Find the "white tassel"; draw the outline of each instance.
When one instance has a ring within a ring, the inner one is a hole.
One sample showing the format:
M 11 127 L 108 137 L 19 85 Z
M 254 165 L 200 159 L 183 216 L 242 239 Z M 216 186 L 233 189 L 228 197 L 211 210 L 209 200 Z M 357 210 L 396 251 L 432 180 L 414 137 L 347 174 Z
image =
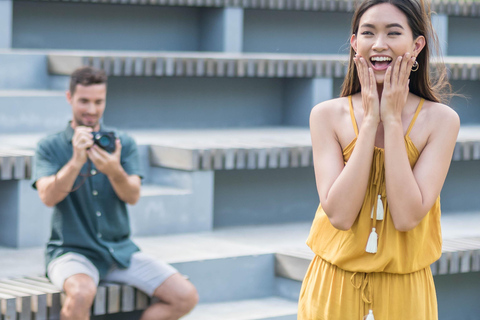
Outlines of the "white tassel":
M 381 197 L 381 195 L 378 195 L 376 210 L 377 212 L 376 211 L 377 220 L 383 220 L 384 218 L 384 210 L 383 203 Z M 372 208 L 371 217 L 373 220 L 373 217 L 375 206 Z
M 369 314 L 363 318 L 366 320 L 374 320 L 374 318 L 373 311 L 371 310 L 369 310 Z
M 376 232 L 376 228 L 372 228 L 372 231 L 369 236 L 366 248 L 366 252 L 371 253 L 375 253 L 377 252 L 377 248 L 378 236 Z
M 383 203 L 381 197 L 381 195 L 378 195 L 377 206 L 377 220 L 383 220 L 384 218 L 384 208 Z

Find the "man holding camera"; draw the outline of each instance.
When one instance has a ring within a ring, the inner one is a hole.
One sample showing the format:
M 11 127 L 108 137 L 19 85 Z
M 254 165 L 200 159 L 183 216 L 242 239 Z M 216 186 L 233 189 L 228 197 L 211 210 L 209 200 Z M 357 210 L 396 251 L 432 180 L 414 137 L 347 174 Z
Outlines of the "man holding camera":
M 103 71 L 87 67 L 78 69 L 72 74 L 67 99 L 72 108 L 72 118 L 65 130 L 42 139 L 37 146 L 34 181 L 33 187 L 37 189 L 43 203 L 54 208 L 51 237 L 46 250 L 47 274 L 53 284 L 65 291 L 66 297 L 61 312 L 61 319 L 89 320 L 89 312 L 100 280 L 124 283 L 134 286 L 159 300 L 144 311 L 140 319 L 178 319 L 189 312 L 197 303 L 198 297 L 195 287 L 171 266 L 139 251 L 138 247 L 130 240 L 130 228 L 126 204 L 135 204 L 140 198 L 141 177 L 138 152 L 134 140 L 125 134 L 105 127 L 100 123 L 106 104 L 107 78 Z

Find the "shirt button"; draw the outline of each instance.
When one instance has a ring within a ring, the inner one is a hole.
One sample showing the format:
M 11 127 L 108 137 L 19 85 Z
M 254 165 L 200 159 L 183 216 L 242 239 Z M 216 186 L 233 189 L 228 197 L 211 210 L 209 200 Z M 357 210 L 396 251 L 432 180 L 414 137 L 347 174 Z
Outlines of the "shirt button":
M 97 211 L 96 213 L 97 217 L 100 217 L 102 215 L 100 211 Z
M 112 253 L 114 252 L 114 249 L 113 248 L 109 248 L 109 252 Z
M 97 237 L 100 238 L 102 238 L 102 234 L 101 233 L 97 233 Z
M 92 192 L 93 196 L 97 196 L 98 195 L 98 191 L 97 190 L 93 190 Z
M 97 173 L 98 172 L 94 169 L 92 169 L 90 173 L 92 174 L 90 175 L 96 175 Z

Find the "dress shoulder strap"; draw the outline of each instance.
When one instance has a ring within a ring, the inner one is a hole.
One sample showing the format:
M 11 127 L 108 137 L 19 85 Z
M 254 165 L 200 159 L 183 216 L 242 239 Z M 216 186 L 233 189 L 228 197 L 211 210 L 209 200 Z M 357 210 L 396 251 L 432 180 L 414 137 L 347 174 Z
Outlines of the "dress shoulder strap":
M 419 103 L 417 107 L 417 109 L 411 122 L 407 130 L 406 135 L 407 136 L 409 136 L 410 132 L 411 131 L 420 112 L 422 108 L 423 104 L 425 100 L 426 99 L 422 98 Z
M 352 123 L 356 136 L 357 138 L 358 136 L 358 129 L 354 113 L 353 105 L 352 100 L 352 95 L 348 96 L 349 106 L 351 119 Z

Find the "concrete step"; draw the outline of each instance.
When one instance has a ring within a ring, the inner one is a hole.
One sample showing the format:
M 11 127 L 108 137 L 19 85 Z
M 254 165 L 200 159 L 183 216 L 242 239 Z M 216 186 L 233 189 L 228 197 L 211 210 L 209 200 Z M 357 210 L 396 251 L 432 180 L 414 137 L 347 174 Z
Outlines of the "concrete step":
M 277 297 L 270 297 L 260 299 L 250 300 L 232 301 L 220 303 L 203 304 L 199 304 L 190 314 L 183 318 L 186 320 L 241 320 L 295 320 L 297 315 L 297 302 Z
M 315 78 L 330 77 L 342 78 L 346 75 L 348 55 L 318 54 L 289 54 L 267 53 L 223 53 L 201 52 L 159 52 L 155 53 L 144 51 L 51 51 L 48 56 L 50 73 L 58 75 L 68 75 L 81 66 L 90 66 L 104 69 L 108 75 L 134 77 L 140 76 L 155 77 L 224 77 L 297 78 Z M 449 70 L 451 80 L 478 80 L 480 71 L 480 57 L 449 56 L 444 58 L 444 62 Z
M 242 7 L 246 9 L 296 10 L 315 11 L 325 11 L 329 12 L 334 11 L 346 12 L 352 12 L 355 5 L 355 0 L 339 0 L 335 1 L 327 0 L 317 0 L 313 1 L 299 0 L 245 0 L 241 1 L 237 0 L 102 0 L 101 4 L 127 5 L 164 6 L 185 6 L 190 7 L 194 6 L 203 7 Z M 434 0 L 432 3 L 432 10 L 440 14 L 472 17 L 480 15 L 480 4 L 474 1 L 450 0 L 446 2 L 441 0 Z M 93 3 L 97 4 L 99 0 L 82 0 L 83 4 Z M 64 2 L 81 3 L 77 0 L 62 0 Z M 56 2 L 59 0 L 43 0 L 43 2 Z
M 139 142 L 150 138 L 151 165 L 186 170 L 224 170 L 309 167 L 313 165 L 310 132 L 308 128 L 284 127 L 238 129 L 196 130 L 168 130 L 163 132 L 159 131 L 154 135 L 138 132 L 134 134 Z M 453 161 L 472 160 L 480 160 L 480 125 L 462 126 L 457 142 L 453 157 Z
M 53 133 L 60 127 L 65 126 L 65 124 L 71 117 L 71 108 L 68 104 L 65 97 L 65 92 L 61 91 L 39 90 L 0 90 L 0 134 L 29 133 Z
M 281 248 L 285 248 L 302 246 L 308 233 L 309 225 L 303 224 L 291 224 L 266 227 L 230 228 L 211 232 L 171 235 L 155 237 L 137 237 L 133 239 L 143 251 L 170 263 L 189 278 L 199 291 L 201 303 L 208 303 L 267 298 L 275 295 L 275 261 L 273 253 Z M 0 278 L 42 274 L 44 270 L 43 261 L 43 247 L 15 249 L 0 247 Z
M 260 318 L 237 318 L 241 319 L 280 319 L 291 319 L 296 309 L 294 305 L 300 291 L 301 280 L 313 255 L 305 244 L 311 223 L 247 227 L 225 228 L 210 232 L 170 235 L 154 237 L 137 237 L 133 240 L 141 247 L 143 251 L 170 263 L 189 278 L 199 291 L 201 304 L 189 319 L 196 319 L 193 315 L 198 315 L 199 319 L 221 319 L 221 313 L 215 318 L 214 310 L 242 310 L 242 306 L 259 306 L 257 310 L 266 310 L 254 315 Z M 462 274 L 462 264 L 477 267 L 480 255 L 480 231 L 475 223 L 480 214 L 471 214 L 470 224 L 460 228 L 472 237 L 468 239 L 455 239 L 455 226 L 444 223 L 444 236 L 450 236 L 454 238 L 444 238 L 446 263 L 439 262 L 439 266 L 447 265 L 447 273 L 442 275 L 439 271 L 435 278 L 440 284 L 438 295 L 446 298 L 449 292 L 454 292 L 458 296 L 462 296 L 463 291 L 471 293 L 472 289 L 464 288 L 464 284 L 475 282 L 479 272 L 471 270 Z M 42 274 L 44 269 L 42 261 L 43 247 L 19 249 L 0 248 L 0 278 Z M 272 313 L 281 309 L 274 306 L 277 299 L 271 297 L 278 297 L 289 300 L 284 303 L 290 313 L 284 314 Z M 460 303 L 469 311 L 473 304 L 465 297 Z M 464 252 L 472 253 L 469 264 L 465 264 Z M 458 269 L 454 272 L 453 267 L 458 261 Z M 254 314 L 240 312 L 238 316 Z M 223 319 L 236 319 L 232 313 L 232 317 L 224 317 Z M 458 281 L 458 289 L 452 282 Z M 238 300 L 257 300 L 252 302 Z M 459 247 L 464 246 L 465 250 Z

